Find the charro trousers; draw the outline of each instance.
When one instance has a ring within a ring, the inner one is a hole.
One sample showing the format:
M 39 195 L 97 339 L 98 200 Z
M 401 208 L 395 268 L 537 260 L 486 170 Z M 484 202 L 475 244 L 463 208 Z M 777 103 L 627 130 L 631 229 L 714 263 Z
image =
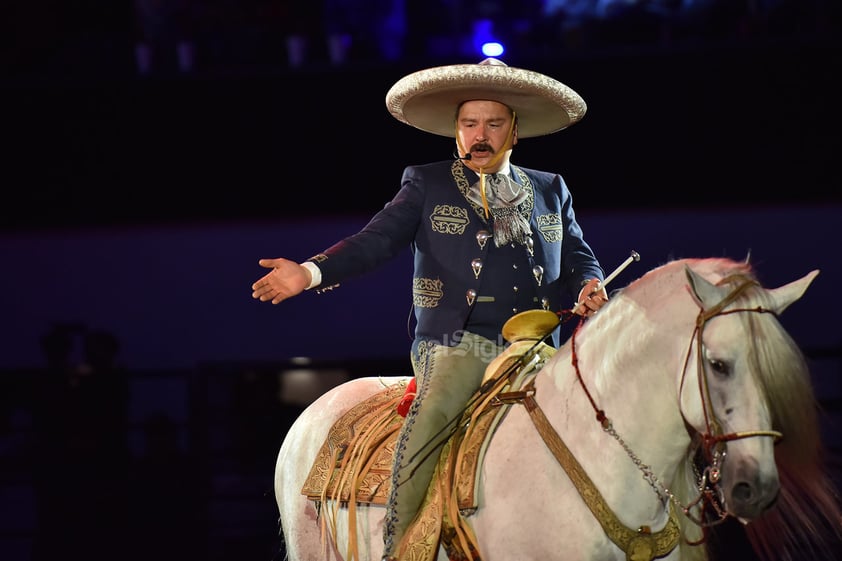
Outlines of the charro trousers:
M 457 345 L 449 346 L 432 341 L 420 341 L 413 344 L 412 361 L 416 380 L 417 392 L 398 436 L 393 462 L 391 488 L 386 507 L 384 531 L 384 556 L 394 556 L 404 534 L 420 508 L 435 470 L 442 446 L 457 424 L 466 405 L 480 386 L 487 366 L 505 348 L 485 338 L 465 331 Z

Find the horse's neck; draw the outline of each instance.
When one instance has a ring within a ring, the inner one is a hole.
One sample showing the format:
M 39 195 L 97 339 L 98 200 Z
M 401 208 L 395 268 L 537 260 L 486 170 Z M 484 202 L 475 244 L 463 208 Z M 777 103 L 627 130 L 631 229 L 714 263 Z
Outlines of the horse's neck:
M 658 479 L 667 485 L 686 451 L 690 438 L 686 431 L 678 404 L 679 384 L 684 352 L 692 334 L 692 323 L 675 315 L 672 323 L 656 314 L 643 313 L 638 304 L 630 300 L 614 302 L 603 316 L 597 315 L 557 352 L 550 368 L 545 369 L 536 385 L 539 402 L 554 426 L 587 471 L 607 477 L 623 473 L 640 481 L 623 489 L 615 489 L 618 496 L 630 493 L 635 496 L 653 498 L 652 489 L 639 477 L 640 467 L 632 455 L 651 468 Z M 601 410 L 612 424 L 614 434 L 605 430 L 596 418 Z

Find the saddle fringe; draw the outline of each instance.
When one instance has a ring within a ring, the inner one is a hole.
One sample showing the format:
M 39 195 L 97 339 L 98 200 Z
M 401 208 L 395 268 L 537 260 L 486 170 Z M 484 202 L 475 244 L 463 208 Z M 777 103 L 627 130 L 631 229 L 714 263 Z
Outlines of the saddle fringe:
M 340 478 L 334 486 L 330 485 L 331 475 L 327 478 L 319 497 L 320 504 L 325 505 L 327 501 L 332 501 L 331 516 L 320 516 L 320 525 L 324 553 L 327 547 L 327 526 L 329 525 L 330 535 L 336 536 L 336 521 L 340 507 L 347 504 L 348 512 L 348 546 L 346 556 L 346 561 L 358 560 L 358 548 L 356 527 L 358 502 L 355 498 L 356 490 L 360 488 L 362 481 L 378 458 L 372 451 L 378 448 L 397 428 L 389 429 L 389 425 L 393 424 L 396 407 L 403 397 L 403 392 L 376 406 L 357 427 L 357 431 L 346 445 L 332 446 L 328 466 L 336 466 L 334 472 L 339 474 Z M 348 497 L 343 497 L 343 489 L 350 489 Z

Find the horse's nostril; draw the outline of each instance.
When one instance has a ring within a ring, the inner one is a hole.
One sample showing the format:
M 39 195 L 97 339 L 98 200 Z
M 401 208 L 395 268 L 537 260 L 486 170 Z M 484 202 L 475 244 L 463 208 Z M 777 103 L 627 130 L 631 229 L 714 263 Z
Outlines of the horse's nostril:
M 737 484 L 733 487 L 732 494 L 732 498 L 736 501 L 743 503 L 750 501 L 752 497 L 752 488 L 748 483 L 742 482 Z

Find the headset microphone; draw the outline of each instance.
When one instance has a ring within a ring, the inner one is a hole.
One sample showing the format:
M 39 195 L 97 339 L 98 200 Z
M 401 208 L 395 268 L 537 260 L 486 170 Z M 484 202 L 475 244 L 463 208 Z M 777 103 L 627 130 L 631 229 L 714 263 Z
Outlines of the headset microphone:
M 453 157 L 458 160 L 469 161 L 472 159 L 471 153 L 467 152 L 464 157 L 459 156 L 459 152 L 458 149 L 453 151 Z

